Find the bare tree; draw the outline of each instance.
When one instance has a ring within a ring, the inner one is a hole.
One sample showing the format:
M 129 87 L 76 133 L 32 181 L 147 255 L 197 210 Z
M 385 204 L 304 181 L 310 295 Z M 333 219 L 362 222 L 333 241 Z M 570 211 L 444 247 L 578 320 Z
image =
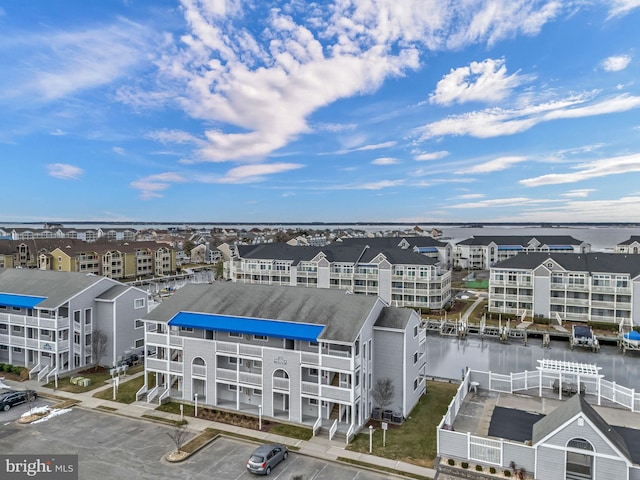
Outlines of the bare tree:
M 176 423 L 173 429 L 169 432 L 167 434 L 173 441 L 176 447 L 176 453 L 180 453 L 183 446 L 184 446 L 186 438 L 188 434 L 185 423 Z
M 393 400 L 394 394 L 394 389 L 393 380 L 390 378 L 384 378 L 378 380 L 374 386 L 372 394 L 375 401 L 378 406 L 382 409 L 391 404 Z
M 108 337 L 104 331 L 100 330 L 95 330 L 91 335 L 91 343 L 92 355 L 95 368 L 97 370 L 100 364 L 101 359 L 105 354 L 107 350 L 108 344 Z

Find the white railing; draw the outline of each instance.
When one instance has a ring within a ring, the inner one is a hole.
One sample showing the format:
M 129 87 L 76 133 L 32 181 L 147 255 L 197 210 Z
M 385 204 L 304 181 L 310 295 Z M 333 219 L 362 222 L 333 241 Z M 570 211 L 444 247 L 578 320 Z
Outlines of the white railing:
M 273 380 L 273 388 L 276 389 L 282 390 L 286 390 L 288 391 L 290 387 L 290 382 L 288 378 L 282 378 L 274 377 Z
M 347 446 L 349 444 L 351 439 L 355 436 L 355 428 L 354 424 L 351 424 L 346 434 L 346 442 Z
M 149 403 L 155 398 L 159 389 L 159 386 L 155 386 L 155 387 L 148 391 L 146 400 L 148 404 Z
M 217 379 L 231 381 L 236 382 L 237 380 L 237 372 L 238 371 L 229 369 L 217 368 L 216 371 L 216 375 Z
M 171 397 L 170 396 L 170 388 L 167 388 L 158 398 L 158 405 L 162 405 L 164 399 Z
M 348 402 L 353 402 L 353 390 L 349 389 L 325 385 L 321 385 L 320 394 L 322 397 L 331 400 L 336 400 Z
M 319 365 L 319 355 L 315 353 L 305 352 L 301 352 L 301 364 Z
M 40 381 L 44 378 L 45 378 L 50 369 L 50 366 L 48 365 L 38 372 L 37 380 Z
M 51 378 L 53 377 L 55 379 L 58 373 L 58 371 L 57 367 L 55 368 L 53 368 L 46 376 L 46 382 L 49 383 L 51 382 Z
M 182 347 L 183 345 L 183 337 L 182 337 L 175 335 L 170 335 L 169 338 L 169 345 L 175 347 Z
M 146 394 L 147 390 L 147 385 L 145 384 L 143 384 L 141 388 L 136 392 L 136 401 L 140 400 L 141 397 Z
M 225 342 L 216 342 L 216 350 L 221 353 L 228 353 L 237 354 L 238 352 L 238 344 Z
M 155 358 L 146 357 L 145 362 L 145 368 L 154 370 L 163 371 L 168 371 L 168 361 Z
M 315 422 L 312 429 L 313 433 L 313 436 L 317 436 L 316 435 L 318 431 L 321 427 L 322 423 L 322 419 L 320 416 Z
M 239 353 L 243 355 L 259 357 L 262 357 L 262 348 L 260 347 L 253 346 L 251 345 L 239 344 Z
M 301 392 L 305 394 L 318 395 L 319 387 L 317 383 L 312 382 L 308 382 L 302 381 L 301 384 Z
M 145 342 L 146 344 L 161 345 L 168 345 L 168 336 L 164 334 L 153 333 L 147 332 L 146 335 Z
M 262 386 L 262 375 L 258 374 L 250 373 L 241 371 L 239 374 L 239 382 L 242 383 L 257 386 Z
M 499 440 L 496 440 L 469 435 L 468 439 L 469 443 L 469 459 L 475 461 L 502 466 L 503 441 Z
M 490 376 L 489 390 L 501 392 L 506 393 L 512 393 L 512 389 L 511 376 L 507 375 L 493 374 L 493 372 Z
M 33 379 L 33 375 L 37 374 L 40 370 L 41 369 L 41 365 L 42 364 L 38 363 L 29 371 L 29 379 Z
M 207 368 L 205 365 L 192 365 L 192 376 L 198 376 L 205 377 Z
M 352 357 L 343 357 L 324 355 L 324 354 L 320 356 L 321 366 L 327 368 L 331 369 L 346 370 L 352 370 Z
M 169 371 L 173 373 L 183 374 L 183 362 L 172 361 L 170 362 L 169 363 Z
M 338 422 L 338 421 L 336 418 L 331 426 L 329 432 L 329 440 L 332 440 L 337 430 Z

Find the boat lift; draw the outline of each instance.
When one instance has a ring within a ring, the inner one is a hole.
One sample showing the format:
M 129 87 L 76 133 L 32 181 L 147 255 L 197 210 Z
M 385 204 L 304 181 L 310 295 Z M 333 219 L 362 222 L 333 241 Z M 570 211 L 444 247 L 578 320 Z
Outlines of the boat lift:
M 572 333 L 569 339 L 571 351 L 576 346 L 592 349 L 593 352 L 598 352 L 600 348 L 600 345 L 590 326 L 582 325 L 572 325 Z
M 627 326 L 624 319 L 622 319 L 619 325 L 618 345 L 624 355 L 628 351 L 640 351 L 640 333 L 633 329 L 631 323 L 631 319 L 629 319 L 629 323 Z

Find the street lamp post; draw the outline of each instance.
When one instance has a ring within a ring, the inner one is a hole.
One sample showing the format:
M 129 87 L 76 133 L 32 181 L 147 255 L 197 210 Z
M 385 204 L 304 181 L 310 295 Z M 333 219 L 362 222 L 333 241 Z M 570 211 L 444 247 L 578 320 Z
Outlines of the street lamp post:
M 198 394 L 196 393 L 194 394 L 195 400 L 195 415 L 193 416 L 197 417 L 198 415 Z
M 373 427 L 371 424 L 369 427 L 369 453 L 372 453 L 372 443 Z
M 259 411 L 259 429 L 261 432 L 262 426 L 262 405 L 261 403 L 258 407 Z

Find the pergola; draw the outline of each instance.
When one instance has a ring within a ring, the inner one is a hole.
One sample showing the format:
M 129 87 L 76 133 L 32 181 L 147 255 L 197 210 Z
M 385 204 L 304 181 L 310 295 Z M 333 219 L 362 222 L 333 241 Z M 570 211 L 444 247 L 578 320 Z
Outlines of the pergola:
M 569 394 L 584 393 L 586 384 L 596 385 L 597 390 L 598 404 L 600 404 L 601 380 L 605 375 L 598 373 L 602 368 L 592 364 L 562 361 L 550 359 L 539 359 L 537 369 L 540 373 L 539 395 L 542 396 L 543 378 L 555 379 L 553 386 L 558 391 L 559 399 L 562 399 L 563 392 Z

